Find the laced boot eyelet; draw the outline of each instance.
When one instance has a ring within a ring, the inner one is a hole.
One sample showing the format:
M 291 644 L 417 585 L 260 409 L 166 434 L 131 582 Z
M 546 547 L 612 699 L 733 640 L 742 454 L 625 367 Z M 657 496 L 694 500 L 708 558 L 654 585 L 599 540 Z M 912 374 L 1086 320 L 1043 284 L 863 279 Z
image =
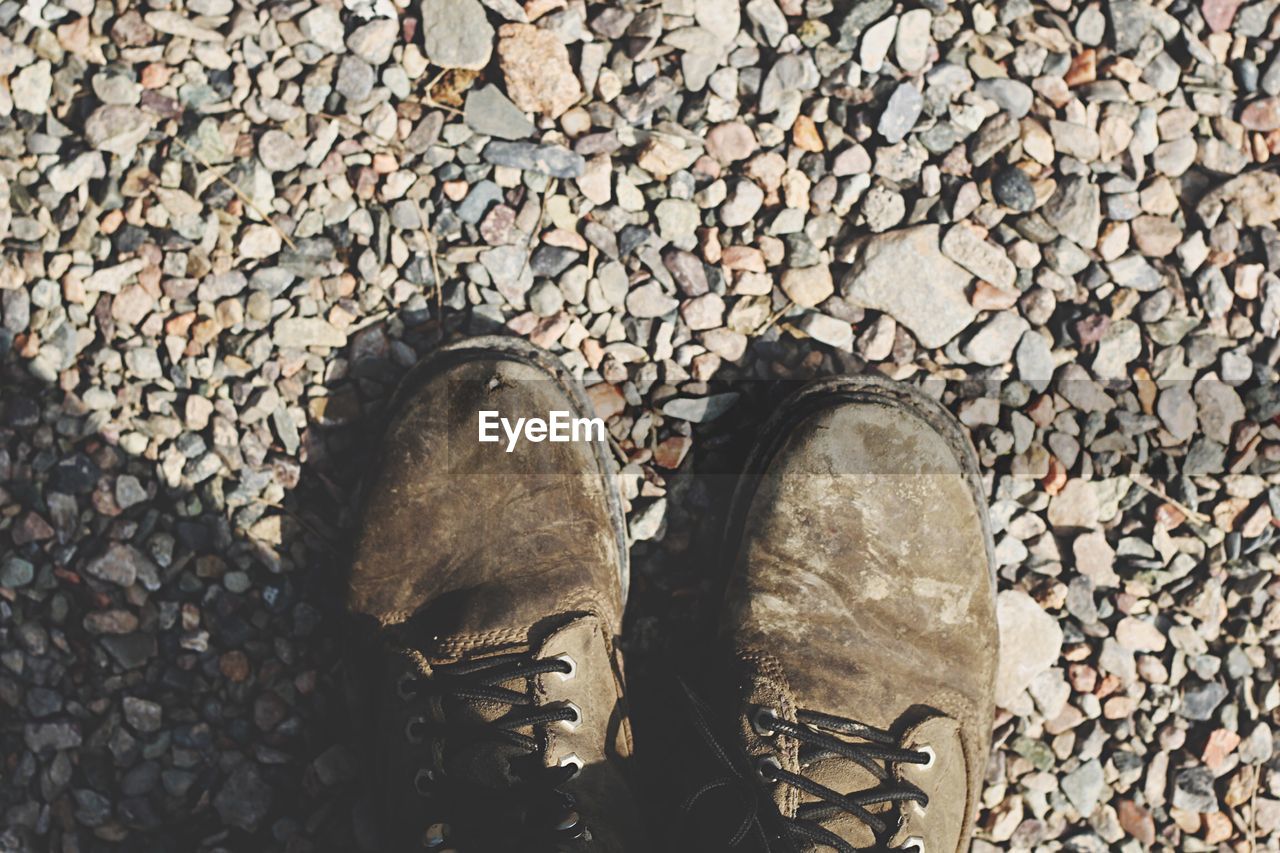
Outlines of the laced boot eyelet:
M 913 799 L 910 801 L 910 805 L 918 816 L 923 817 L 926 815 L 927 809 L 929 802 L 927 798 L 923 801 Z
M 412 672 L 405 672 L 397 679 L 396 686 L 396 691 L 400 699 L 404 701 L 408 701 L 416 695 L 416 684 L 418 679 Z
M 424 735 L 421 729 L 425 728 L 425 719 L 421 717 L 414 717 L 409 719 L 406 724 L 404 734 L 409 743 L 414 744 L 421 744 L 424 739 Z
M 919 836 L 910 836 L 903 843 L 899 845 L 897 849 L 905 850 L 915 848 L 918 853 L 926 853 L 924 837 Z
M 423 834 L 421 846 L 426 849 L 439 851 L 439 853 L 445 853 L 442 849 L 447 842 L 450 831 L 449 825 L 444 823 L 438 823 L 430 825 Z
M 585 831 L 585 827 L 578 812 L 571 809 L 566 811 L 563 817 L 557 823 L 554 827 L 553 831 L 558 835 L 569 839 L 581 837 Z
M 432 771 L 426 768 L 419 768 L 414 779 L 414 787 L 416 791 L 420 796 L 427 797 L 431 797 L 431 786 L 436 782 L 436 776 Z
M 780 761 L 776 757 L 769 755 L 761 758 L 756 761 L 755 767 L 756 773 L 760 780 L 766 783 L 771 783 L 776 781 L 776 772 L 782 769 Z
M 569 669 L 568 672 L 558 672 L 552 673 L 562 682 L 571 680 L 576 677 L 578 667 L 576 661 L 571 655 L 566 653 L 557 655 L 551 659 L 560 661 L 568 665 Z
M 573 731 L 579 728 L 583 720 L 583 716 L 580 708 L 574 703 L 570 701 L 563 702 L 563 707 L 573 712 L 573 716 L 571 719 L 558 721 L 561 726 L 568 731 Z
M 924 763 L 915 765 L 923 770 L 927 770 L 933 768 L 936 763 L 937 758 L 934 749 L 930 746 L 925 746 L 918 749 L 917 751 L 926 754 L 928 757 L 928 761 Z
M 571 766 L 574 768 L 572 775 L 575 776 L 583 769 L 584 763 L 576 753 L 570 753 L 560 758 L 557 764 L 561 767 Z
M 766 706 L 757 706 L 752 713 L 750 719 L 751 725 L 756 734 L 762 737 L 772 737 L 776 735 L 776 731 L 772 723 L 781 717 L 775 710 Z

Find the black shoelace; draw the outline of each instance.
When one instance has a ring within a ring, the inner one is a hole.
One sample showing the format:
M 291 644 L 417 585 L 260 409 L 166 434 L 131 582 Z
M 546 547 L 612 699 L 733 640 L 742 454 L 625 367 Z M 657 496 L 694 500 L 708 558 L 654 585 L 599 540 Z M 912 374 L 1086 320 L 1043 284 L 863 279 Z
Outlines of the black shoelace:
M 539 659 L 524 653 L 503 655 L 436 668 L 430 677 L 405 674 L 396 687 L 405 701 L 436 699 L 449 703 L 498 703 L 511 709 L 491 721 L 436 721 L 413 716 L 406 726 L 405 737 L 414 744 L 429 738 L 473 742 L 489 741 L 514 747 L 518 753 L 511 759 L 511 772 L 517 783 L 501 791 L 465 784 L 424 767 L 419 769 L 413 784 L 430 805 L 431 822 L 420 839 L 424 850 L 473 852 L 556 850 L 559 844 L 582 836 L 587 831 L 576 810 L 573 796 L 559 789 L 582 768 L 575 756 L 568 756 L 559 767 L 543 767 L 540 759 L 546 741 L 538 734 L 539 727 L 554 723 L 580 724 L 582 712 L 570 702 L 536 706 L 531 691 L 523 692 L 503 686 L 504 682 L 523 681 L 554 672 L 572 678 L 576 666 L 568 656 Z M 519 730 L 532 728 L 534 736 Z
M 695 722 L 721 767 L 729 772 L 698 789 L 684 803 L 689 812 L 710 792 L 727 789 L 741 792 L 749 786 L 756 788 L 737 828 L 726 841 L 731 850 L 754 838 L 764 851 L 794 851 L 809 845 L 826 845 L 841 853 L 860 853 L 857 849 L 822 824 L 845 813 L 853 816 L 870 828 L 878 845 L 870 850 L 888 850 L 888 841 L 898 826 L 897 806 L 905 802 L 928 803 L 928 796 L 916 786 L 895 779 L 889 768 L 895 764 L 928 764 L 934 759 L 931 752 L 905 749 L 892 733 L 862 723 L 812 711 L 798 710 L 794 722 L 784 719 L 768 708 L 757 708 L 750 723 L 764 737 L 784 736 L 798 740 L 800 773 L 787 771 L 773 755 L 759 758 L 749 773 L 720 745 L 708 720 L 705 704 L 690 692 Z M 877 787 L 845 794 L 816 782 L 803 773 L 818 762 L 836 758 L 854 762 L 878 780 Z M 793 817 L 782 816 L 774 809 L 762 810 L 760 803 L 773 801 L 765 789 L 772 784 L 784 784 L 809 796 L 814 801 L 801 804 Z M 871 807 L 891 803 L 895 808 L 889 812 L 872 812 Z M 863 742 L 852 742 L 844 738 L 856 738 Z

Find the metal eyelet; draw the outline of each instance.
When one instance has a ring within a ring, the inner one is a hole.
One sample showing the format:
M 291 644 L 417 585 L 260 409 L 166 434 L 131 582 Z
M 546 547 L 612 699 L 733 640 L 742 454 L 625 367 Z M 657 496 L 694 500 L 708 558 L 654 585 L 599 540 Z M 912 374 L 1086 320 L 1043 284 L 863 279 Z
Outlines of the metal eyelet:
M 424 797 L 431 796 L 430 787 L 436 780 L 435 774 L 430 770 L 426 768 L 419 768 L 414 779 L 414 787 L 418 794 Z
M 758 759 L 755 766 L 756 773 L 760 780 L 766 783 L 771 783 L 777 780 L 773 774 L 766 772 L 766 768 L 770 768 L 775 771 L 779 771 L 782 769 L 780 761 L 776 757 L 769 755 Z
M 584 766 L 584 762 L 579 757 L 576 753 L 570 753 L 560 758 L 557 764 L 559 767 L 572 766 L 574 767 L 573 775 L 580 773 Z
M 568 663 L 569 669 L 568 673 L 555 672 L 551 673 L 559 678 L 560 682 L 568 681 L 576 677 L 578 667 L 575 660 L 571 655 L 566 653 L 557 655 L 551 659 L 561 661 Z
M 578 838 L 583 834 L 584 830 L 580 815 L 575 810 L 568 810 L 560 821 L 555 826 L 553 831 L 562 836 L 569 838 Z
M 923 837 L 919 836 L 911 836 L 904 841 L 897 849 L 907 849 L 915 846 L 917 853 L 925 853 L 925 843 Z
M 412 744 L 419 744 L 423 742 L 424 738 L 421 733 L 415 733 L 415 729 L 419 727 L 425 726 L 425 719 L 421 717 L 414 717 L 409 719 L 406 724 L 404 733 L 407 740 Z
M 926 763 L 915 765 L 918 767 L 925 770 L 930 769 L 935 765 L 937 757 L 934 749 L 930 746 L 925 746 L 917 750 L 917 751 L 928 755 L 929 759 Z
M 412 699 L 416 691 L 411 691 L 406 688 L 418 680 L 414 674 L 409 672 L 404 672 L 398 679 L 396 685 L 396 690 L 399 697 L 406 702 Z
M 568 731 L 574 731 L 581 725 L 583 718 L 581 710 L 575 703 L 567 701 L 563 703 L 563 707 L 567 708 L 574 713 L 574 717 L 570 720 L 563 720 L 559 721 L 560 725 Z
M 423 836 L 422 841 L 422 847 L 428 849 L 437 849 L 442 848 L 447 841 L 450 830 L 449 825 L 444 823 L 436 823 L 428 827 Z
M 751 715 L 751 725 L 756 734 L 762 737 L 773 737 L 777 732 L 768 720 L 776 720 L 781 717 L 774 709 L 763 706 L 757 706 Z

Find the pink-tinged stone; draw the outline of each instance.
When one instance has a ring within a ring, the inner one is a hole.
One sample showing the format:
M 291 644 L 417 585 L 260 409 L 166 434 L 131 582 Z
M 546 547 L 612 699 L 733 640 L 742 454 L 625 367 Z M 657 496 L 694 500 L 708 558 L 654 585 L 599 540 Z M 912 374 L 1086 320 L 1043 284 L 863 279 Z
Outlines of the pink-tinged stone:
M 573 70 L 566 46 L 552 33 L 527 24 L 510 23 L 502 26 L 499 32 L 498 52 L 508 96 L 523 111 L 540 113 L 556 119 L 576 103 L 583 96 L 583 90 Z
M 1238 9 L 1241 4 L 1241 0 L 1204 0 L 1201 6 L 1202 15 L 1212 32 L 1223 32 L 1229 29 Z
M 621 391 L 615 386 L 605 382 L 601 382 L 586 389 L 586 393 L 596 415 L 606 420 L 623 411 L 626 405 L 625 399 Z
M 1267 132 L 1280 129 L 1280 97 L 1270 97 L 1255 101 L 1244 108 L 1241 114 L 1240 119 L 1242 126 L 1251 131 Z
M 707 133 L 706 144 L 708 153 L 718 161 L 725 164 L 745 159 L 755 153 L 758 143 L 754 133 L 747 125 L 739 121 L 732 121 L 716 125 Z

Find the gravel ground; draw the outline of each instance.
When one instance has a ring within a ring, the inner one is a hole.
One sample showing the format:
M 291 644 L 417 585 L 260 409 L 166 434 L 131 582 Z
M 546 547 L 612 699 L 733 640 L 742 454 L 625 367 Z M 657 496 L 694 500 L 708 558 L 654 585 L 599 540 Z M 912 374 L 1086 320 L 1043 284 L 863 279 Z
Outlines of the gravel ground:
M 0 0 L 0 388 L 0 851 L 359 850 L 369 831 L 339 687 L 335 570 L 342 563 L 352 485 L 396 378 L 443 336 L 506 329 L 554 350 L 584 378 L 620 454 L 637 566 L 628 631 L 640 743 L 661 752 L 661 676 L 708 632 L 717 517 L 750 430 L 786 379 L 866 369 L 926 385 L 970 427 L 988 482 L 999 560 L 1002 657 L 996 738 L 975 850 L 1275 850 L 1280 837 L 1275 526 L 1280 507 L 1280 236 L 1280 1 L 947 3 L 882 0 L 671 0 L 615 4 L 562 0 L 345 0 L 338 2 Z

